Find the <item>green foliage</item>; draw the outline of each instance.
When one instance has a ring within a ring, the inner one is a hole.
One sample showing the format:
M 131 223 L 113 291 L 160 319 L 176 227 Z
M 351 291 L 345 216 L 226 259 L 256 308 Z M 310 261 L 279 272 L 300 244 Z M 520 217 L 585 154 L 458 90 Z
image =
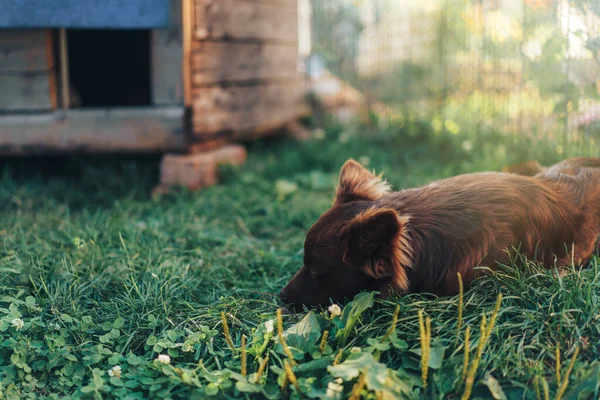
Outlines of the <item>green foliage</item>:
M 340 320 L 340 325 L 336 333 L 336 338 L 341 345 L 345 345 L 350 334 L 361 316 L 368 308 L 372 307 L 374 300 L 374 293 L 363 293 L 356 296 L 355 300 L 352 302 L 351 307 L 346 307 L 343 311 Z
M 577 142 L 557 150 L 557 143 L 490 134 L 474 136 L 468 126 L 454 126 L 440 120 L 398 124 L 379 119 L 379 128 L 330 126 L 322 137 L 302 143 L 274 140 L 254 144 L 245 168 L 224 170 L 224 183 L 197 193 L 179 192 L 152 199 L 148 194 L 156 178 L 157 159 L 16 159 L 4 163 L 0 190 L 0 314 L 0 391 L 3 398 L 270 398 L 347 398 L 362 378 L 362 398 L 446 398 L 463 394 L 461 377 L 465 327 L 472 328 L 471 349 L 477 348 L 480 317 L 491 312 L 497 292 L 503 292 L 504 301 L 477 372 L 473 398 L 535 399 L 534 380 L 545 379 L 552 395 L 559 388 L 554 376 L 554 348 L 560 345 L 564 372 L 576 345 L 582 346 L 564 398 L 597 398 L 600 354 L 598 259 L 587 269 L 562 276 L 520 258 L 479 281 L 465 294 L 462 333 L 456 336 L 458 299 L 412 295 L 387 301 L 378 300 L 373 293 L 363 293 L 344 306 L 339 316 L 324 310 L 284 316 L 284 336 L 296 362 L 292 369 L 297 382 L 284 388 L 286 354 L 276 336 L 275 310 L 280 306 L 275 295 L 301 264 L 305 231 L 331 203 L 339 167 L 350 156 L 385 174 L 395 188 L 406 188 L 463 172 L 501 169 L 505 164 L 535 157 L 548 164 L 568 155 L 599 155 L 592 142 Z M 419 309 L 432 318 L 432 335 L 427 389 L 422 386 L 418 318 Z M 225 313 L 235 350 L 230 349 L 224 338 L 220 312 Z M 247 338 L 247 376 L 242 375 L 242 334 Z M 389 329 L 397 304 L 401 307 L 395 329 Z M 282 192 L 280 181 L 297 188 Z
M 547 0 L 502 2 L 487 0 L 457 0 L 427 4 L 406 0 L 312 0 L 313 52 L 320 55 L 331 72 L 367 95 L 369 103 L 381 102 L 402 119 L 438 117 L 465 125 L 479 132 L 490 129 L 511 133 L 562 137 L 566 141 L 582 132 L 599 137 L 598 127 L 582 121 L 599 119 L 588 105 L 599 103 L 600 93 L 597 77 L 600 66 L 600 31 L 594 22 L 600 12 L 600 2 L 596 0 L 570 0 L 566 2 Z M 347 33 L 342 40 L 336 32 Z M 363 20 L 356 18 L 362 12 Z

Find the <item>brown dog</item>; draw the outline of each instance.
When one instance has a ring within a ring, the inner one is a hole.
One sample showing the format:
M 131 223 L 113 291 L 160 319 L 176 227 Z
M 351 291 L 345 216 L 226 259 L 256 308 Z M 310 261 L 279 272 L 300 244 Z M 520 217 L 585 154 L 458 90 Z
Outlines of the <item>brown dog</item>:
M 304 250 L 304 264 L 280 294 L 281 299 L 295 308 L 306 306 L 320 306 L 350 298 L 362 290 L 378 290 L 383 298 L 391 292 L 426 292 L 448 296 L 458 291 L 458 272 L 466 284 L 473 280 L 477 265 L 494 266 L 494 261 L 504 263 L 509 261 L 509 251 L 516 248 L 530 259 L 535 258 L 548 267 L 586 264 L 593 254 L 600 229 L 600 159 L 575 158 L 546 169 L 538 165 L 535 175 L 529 168 L 529 176 L 506 173 L 474 173 L 441 180 L 419 188 L 395 192 L 379 177 L 372 174 L 355 161 L 348 160 L 341 169 L 339 185 L 333 207 L 319 218 L 307 234 Z

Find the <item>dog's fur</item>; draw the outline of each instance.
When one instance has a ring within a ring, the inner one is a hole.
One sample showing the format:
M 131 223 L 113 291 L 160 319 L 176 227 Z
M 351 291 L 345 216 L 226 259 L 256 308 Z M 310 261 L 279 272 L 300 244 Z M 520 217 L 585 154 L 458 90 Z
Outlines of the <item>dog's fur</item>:
M 320 306 L 350 298 L 362 290 L 378 290 L 383 298 L 391 292 L 425 292 L 450 296 L 458 291 L 458 272 L 467 285 L 475 278 L 475 266 L 484 265 L 493 268 L 496 262 L 507 263 L 512 250 L 516 249 L 529 258 L 538 260 L 548 267 L 586 264 L 593 254 L 600 229 L 600 159 L 573 158 L 548 168 L 531 161 L 525 170 L 512 169 L 524 174 L 490 172 L 463 175 L 435 182 L 419 188 L 393 192 L 387 183 L 350 159 L 341 169 L 339 184 L 333 207 L 319 218 L 307 234 L 304 251 L 304 265 L 281 292 L 281 299 L 295 308 L 303 306 Z

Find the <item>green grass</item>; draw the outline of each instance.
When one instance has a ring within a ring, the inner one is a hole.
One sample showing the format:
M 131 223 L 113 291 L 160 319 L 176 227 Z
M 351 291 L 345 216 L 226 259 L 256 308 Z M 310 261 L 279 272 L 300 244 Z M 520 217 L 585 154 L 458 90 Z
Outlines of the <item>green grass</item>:
M 472 397 L 526 399 L 544 398 L 544 385 L 553 399 L 560 385 L 556 378 L 556 347 L 559 351 L 562 380 L 576 348 L 580 349 L 563 398 L 598 398 L 600 373 L 600 268 L 597 257 L 589 268 L 561 277 L 526 260 L 516 260 L 496 274 L 479 280 L 465 293 L 462 326 L 457 334 L 459 299 L 416 295 L 371 304 L 372 295 L 362 295 L 334 319 L 326 312 L 284 316 L 287 347 L 297 361 L 292 368 L 297 381 L 284 383 L 286 352 L 277 341 L 277 321 L 272 332 L 267 329 L 280 306 L 276 294 L 301 264 L 304 233 L 331 204 L 339 166 L 351 156 L 382 172 L 396 188 L 410 187 L 459 173 L 501 169 L 505 164 L 533 157 L 549 163 L 570 155 L 598 155 L 596 147 L 580 143 L 563 147 L 559 155 L 556 145 L 490 135 L 475 137 L 432 133 L 429 123 L 400 126 L 393 125 L 356 136 L 354 129 L 332 126 L 323 138 L 300 144 L 276 139 L 251 145 L 249 162 L 241 168 L 224 170 L 222 184 L 196 193 L 181 191 L 155 199 L 148 195 L 157 177 L 157 158 L 22 159 L 3 162 L 0 191 L 0 391 L 5 398 L 63 397 L 130 398 L 263 398 L 347 398 L 353 390 L 368 398 L 460 398 L 465 389 L 462 379 L 465 328 L 471 329 L 471 361 L 476 357 L 482 314 L 489 320 L 498 294 L 504 298 L 477 369 Z M 421 381 L 421 349 L 418 316 L 419 309 L 432 319 L 427 388 Z M 247 377 L 241 376 L 241 336 L 247 336 Z M 220 313 L 224 312 L 235 350 L 227 345 Z M 270 357 L 257 385 L 255 372 L 266 355 Z M 157 362 L 158 354 L 169 354 L 171 364 Z M 400 305 L 397 325 L 391 327 L 395 306 Z M 110 368 L 121 366 L 120 377 L 108 375 Z M 326 342 L 321 339 L 325 329 L 330 333 Z

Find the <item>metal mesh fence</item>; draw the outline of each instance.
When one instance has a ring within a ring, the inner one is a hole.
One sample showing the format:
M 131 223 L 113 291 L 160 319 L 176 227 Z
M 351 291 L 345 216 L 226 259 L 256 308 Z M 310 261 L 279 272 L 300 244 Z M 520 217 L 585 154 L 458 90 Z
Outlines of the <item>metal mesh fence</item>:
M 312 56 L 309 68 L 314 68 L 315 61 L 362 94 L 370 102 L 382 102 L 397 118 L 428 117 L 436 130 L 444 127 L 450 131 L 471 130 L 477 133 L 489 128 L 503 133 L 545 137 L 552 136 L 569 141 L 587 136 L 600 138 L 600 0 L 312 0 Z

